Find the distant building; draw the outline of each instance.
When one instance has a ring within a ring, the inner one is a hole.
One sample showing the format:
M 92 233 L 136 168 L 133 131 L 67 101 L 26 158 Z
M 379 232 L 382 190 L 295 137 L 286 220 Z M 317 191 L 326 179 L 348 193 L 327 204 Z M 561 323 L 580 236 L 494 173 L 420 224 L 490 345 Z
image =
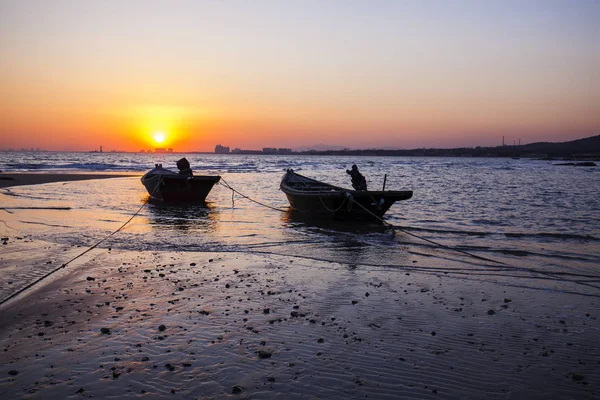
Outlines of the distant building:
M 169 153 L 173 153 L 173 148 L 168 148 L 167 151 Z
M 155 148 L 155 151 L 153 152 L 158 153 L 165 153 L 167 152 L 165 148 Z
M 230 153 L 230 148 L 227 146 L 222 146 L 221 144 L 217 144 L 215 147 L 214 153 L 217 154 L 226 154 Z
M 269 148 L 267 147 L 262 149 L 262 153 L 265 154 L 280 154 L 278 155 L 285 154 L 291 154 L 293 153 L 292 149 L 288 148 Z

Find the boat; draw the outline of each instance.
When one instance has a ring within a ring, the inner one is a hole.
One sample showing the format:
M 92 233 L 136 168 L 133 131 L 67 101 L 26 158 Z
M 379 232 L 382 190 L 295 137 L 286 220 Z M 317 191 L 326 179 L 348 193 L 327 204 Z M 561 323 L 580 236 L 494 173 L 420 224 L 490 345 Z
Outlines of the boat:
M 214 185 L 220 180 L 220 176 L 189 175 L 177 173 L 162 167 L 162 164 L 156 164 L 154 168 L 141 177 L 141 181 L 147 190 L 151 199 L 163 202 L 176 202 L 203 203 Z
M 288 169 L 282 179 L 280 189 L 285 193 L 292 208 L 298 211 L 311 216 L 328 216 L 335 219 L 380 219 L 396 201 L 411 199 L 413 191 L 357 191 L 336 186 L 297 174 L 292 169 Z

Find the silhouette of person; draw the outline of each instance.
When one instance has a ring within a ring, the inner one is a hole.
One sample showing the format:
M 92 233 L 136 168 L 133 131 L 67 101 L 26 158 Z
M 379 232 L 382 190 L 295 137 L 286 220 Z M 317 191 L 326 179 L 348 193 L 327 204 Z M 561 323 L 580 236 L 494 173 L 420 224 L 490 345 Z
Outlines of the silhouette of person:
M 353 188 L 358 191 L 366 191 L 367 189 L 367 185 L 366 180 L 363 175 L 359 172 L 357 167 L 356 165 L 352 165 L 351 170 L 346 170 L 347 174 L 351 175 L 351 180 Z
M 178 160 L 176 165 L 179 170 L 179 174 L 181 175 L 185 175 L 192 176 L 193 174 L 189 161 L 188 161 L 185 157 L 179 160 Z

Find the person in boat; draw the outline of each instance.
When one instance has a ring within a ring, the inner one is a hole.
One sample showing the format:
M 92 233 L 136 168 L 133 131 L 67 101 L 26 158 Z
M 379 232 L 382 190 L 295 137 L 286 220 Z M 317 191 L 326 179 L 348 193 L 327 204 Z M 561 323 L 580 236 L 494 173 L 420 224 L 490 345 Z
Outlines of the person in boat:
M 188 161 L 185 157 L 179 160 L 178 160 L 176 165 L 179 170 L 179 174 L 182 175 L 192 176 L 193 174 L 189 161 Z
M 367 191 L 367 185 L 366 180 L 363 175 L 359 172 L 357 167 L 356 165 L 352 165 L 351 170 L 346 170 L 347 174 L 351 175 L 351 180 L 353 188 L 358 191 Z

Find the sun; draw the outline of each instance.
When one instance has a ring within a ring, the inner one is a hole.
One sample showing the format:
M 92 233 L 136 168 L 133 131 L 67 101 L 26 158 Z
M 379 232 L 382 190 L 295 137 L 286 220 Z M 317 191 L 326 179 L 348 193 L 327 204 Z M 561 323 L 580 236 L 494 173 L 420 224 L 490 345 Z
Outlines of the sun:
M 156 143 L 160 143 L 159 144 L 165 141 L 166 137 L 165 133 L 161 131 L 157 131 L 153 133 L 153 137 Z

